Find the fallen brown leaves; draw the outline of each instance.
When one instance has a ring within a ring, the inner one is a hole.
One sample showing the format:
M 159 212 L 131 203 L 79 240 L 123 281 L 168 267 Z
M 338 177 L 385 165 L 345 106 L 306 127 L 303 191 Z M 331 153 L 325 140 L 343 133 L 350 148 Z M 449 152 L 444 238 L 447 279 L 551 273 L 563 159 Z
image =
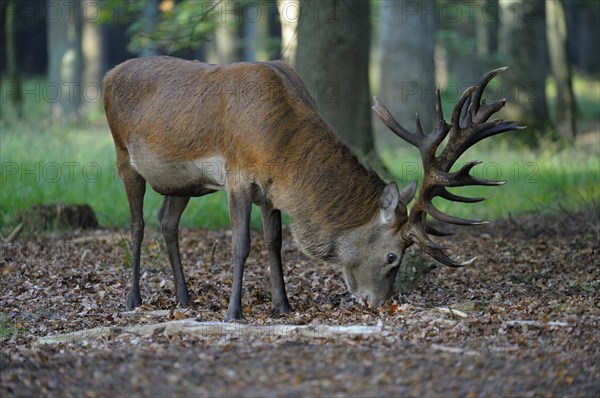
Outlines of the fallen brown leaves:
M 347 293 L 337 266 L 310 261 L 299 253 L 288 236 L 284 244 L 285 278 L 293 312 L 285 317 L 270 314 L 270 291 L 266 249 L 259 233 L 253 233 L 253 247 L 244 279 L 244 315 L 249 325 L 364 325 L 380 328 L 381 333 L 358 336 L 309 336 L 266 333 L 246 334 L 239 332 L 193 336 L 153 327 L 151 332 L 136 332 L 135 326 L 193 319 L 203 322 L 221 321 L 227 305 L 231 283 L 230 231 L 181 231 L 182 257 L 193 305 L 185 310 L 176 308 L 170 268 L 160 234 L 147 230 L 143 253 L 141 288 L 145 306 L 135 312 L 123 312 L 129 281 L 127 254 L 121 241 L 125 232 L 101 230 L 73 234 L 61 240 L 42 238 L 1 243 L 0 260 L 1 396 L 64 395 L 68 396 L 145 395 L 363 395 L 598 395 L 600 391 L 600 282 L 598 221 L 579 216 L 534 216 L 470 230 L 462 229 L 455 238 L 455 255 L 466 258 L 477 254 L 479 260 L 468 268 L 456 270 L 437 267 L 419 288 L 376 310 L 359 307 Z M 111 333 L 51 346 L 35 346 L 37 338 L 105 326 Z

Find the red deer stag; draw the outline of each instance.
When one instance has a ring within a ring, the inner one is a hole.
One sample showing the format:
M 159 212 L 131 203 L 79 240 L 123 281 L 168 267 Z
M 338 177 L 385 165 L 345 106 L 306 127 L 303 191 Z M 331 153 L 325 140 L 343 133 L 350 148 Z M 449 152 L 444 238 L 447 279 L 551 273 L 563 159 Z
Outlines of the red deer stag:
M 450 126 L 444 122 L 438 91 L 436 101 L 437 122 L 432 134 L 424 135 L 417 118 L 417 133 L 402 128 L 376 98 L 373 110 L 396 135 L 417 147 L 422 156 L 425 173 L 419 196 L 409 214 L 406 208 L 416 192 L 416 180 L 400 191 L 394 182 L 387 184 L 376 174 L 363 166 L 320 115 L 308 91 L 295 71 L 282 62 L 244 63 L 213 65 L 167 57 L 147 57 L 124 62 L 107 73 L 104 84 L 104 106 L 116 149 L 117 164 L 130 206 L 132 243 L 132 283 L 127 302 L 128 309 L 140 306 L 142 301 L 139 288 L 140 250 L 144 232 L 143 205 L 146 183 L 165 197 L 158 215 L 174 277 L 177 302 L 184 308 L 190 302 L 180 258 L 178 239 L 179 220 L 190 199 L 220 190 L 227 190 L 233 237 L 233 286 L 225 319 L 242 319 L 242 282 L 245 262 L 250 252 L 250 216 L 252 202 L 260 206 L 266 243 L 268 247 L 273 311 L 286 314 L 290 309 L 284 283 L 281 259 L 281 210 L 293 217 L 293 235 L 303 252 L 314 258 L 341 264 L 348 289 L 360 302 L 378 306 L 391 296 L 396 275 L 405 250 L 414 243 L 435 259 L 448 266 L 457 267 L 470 263 L 453 261 L 427 236 L 440 234 L 425 223 L 426 214 L 445 223 L 472 225 L 481 223 L 447 216 L 433 206 L 432 199 L 437 196 L 460 202 L 476 202 L 484 198 L 465 198 L 451 193 L 445 188 L 470 185 L 499 185 L 504 182 L 473 178 L 468 171 L 479 162 L 469 162 L 458 171 L 450 172 L 452 165 L 463 152 L 480 140 L 506 131 L 524 128 L 508 122 L 486 120 L 506 104 L 504 100 L 488 105 L 479 101 L 489 80 L 505 69 L 498 69 L 487 74 L 479 85 L 468 89 L 455 106 Z M 437 157 L 436 150 L 449 132 L 449 142 Z

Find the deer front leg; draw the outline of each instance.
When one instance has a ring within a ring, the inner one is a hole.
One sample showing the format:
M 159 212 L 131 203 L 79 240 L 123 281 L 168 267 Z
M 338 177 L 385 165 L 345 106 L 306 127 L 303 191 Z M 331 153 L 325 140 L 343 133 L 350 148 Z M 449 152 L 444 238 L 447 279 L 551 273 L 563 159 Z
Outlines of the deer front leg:
M 233 190 L 229 192 L 229 204 L 230 220 L 232 227 L 233 253 L 233 260 L 234 264 L 232 292 L 229 303 L 228 309 L 224 321 L 239 320 L 243 319 L 243 314 L 241 301 L 244 266 L 250 251 L 250 218 L 252 202 L 250 192 L 243 190 Z
M 285 288 L 285 284 L 283 275 L 281 255 L 282 241 L 281 212 L 272 208 L 269 204 L 262 204 L 261 209 L 264 237 L 268 248 L 271 284 L 272 292 L 272 310 L 274 313 L 285 314 L 290 312 L 291 310 Z
M 176 299 L 182 308 L 186 308 L 189 304 L 190 300 L 185 280 L 181 262 L 178 238 L 178 227 L 181 215 L 189 202 L 190 197 L 184 197 L 166 196 L 158 213 L 159 222 L 166 246 L 169 259 L 172 268 L 176 292 Z

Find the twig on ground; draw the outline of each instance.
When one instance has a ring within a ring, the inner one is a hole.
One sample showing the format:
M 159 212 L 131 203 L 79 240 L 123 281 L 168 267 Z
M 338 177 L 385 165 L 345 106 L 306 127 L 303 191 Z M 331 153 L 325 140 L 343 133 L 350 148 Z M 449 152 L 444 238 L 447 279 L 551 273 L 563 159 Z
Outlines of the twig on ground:
M 506 324 L 510 326 L 518 326 L 522 325 L 533 326 L 539 326 L 537 327 L 548 326 L 569 327 L 572 325 L 566 322 L 561 322 L 553 321 L 547 322 L 532 320 L 508 320 L 510 321 L 506 321 Z
M 3 239 L 6 243 L 10 243 L 16 239 L 19 236 L 23 229 L 24 223 L 19 223 L 15 228 L 9 235 L 7 238 Z
M 466 318 L 467 316 L 467 314 L 465 312 L 455 309 L 447 307 L 439 307 L 436 309 L 444 313 L 448 313 L 452 315 L 457 316 L 462 318 Z

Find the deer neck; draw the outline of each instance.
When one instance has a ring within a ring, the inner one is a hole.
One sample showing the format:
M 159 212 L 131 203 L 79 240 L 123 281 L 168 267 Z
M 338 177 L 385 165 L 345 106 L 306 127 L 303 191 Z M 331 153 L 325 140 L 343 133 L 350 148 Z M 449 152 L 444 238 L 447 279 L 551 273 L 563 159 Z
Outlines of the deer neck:
M 338 230 L 329 228 L 327 225 L 321 225 L 303 220 L 297 220 L 292 223 L 292 233 L 297 244 L 303 252 L 313 258 L 318 260 L 336 263 L 350 263 L 352 258 L 357 258 L 360 246 L 359 243 L 369 231 L 371 222 L 363 225 Z
M 378 214 L 378 200 L 386 184 L 373 171 L 366 169 L 346 147 L 338 148 L 323 152 L 316 158 L 308 159 L 296 168 L 299 172 L 294 173 L 294 181 L 286 190 L 285 206 L 279 207 L 293 218 L 292 230 L 296 241 L 303 251 L 315 258 L 338 263 L 341 251 L 347 251 L 348 243 L 352 244 L 356 237 L 367 231 L 373 220 Z

